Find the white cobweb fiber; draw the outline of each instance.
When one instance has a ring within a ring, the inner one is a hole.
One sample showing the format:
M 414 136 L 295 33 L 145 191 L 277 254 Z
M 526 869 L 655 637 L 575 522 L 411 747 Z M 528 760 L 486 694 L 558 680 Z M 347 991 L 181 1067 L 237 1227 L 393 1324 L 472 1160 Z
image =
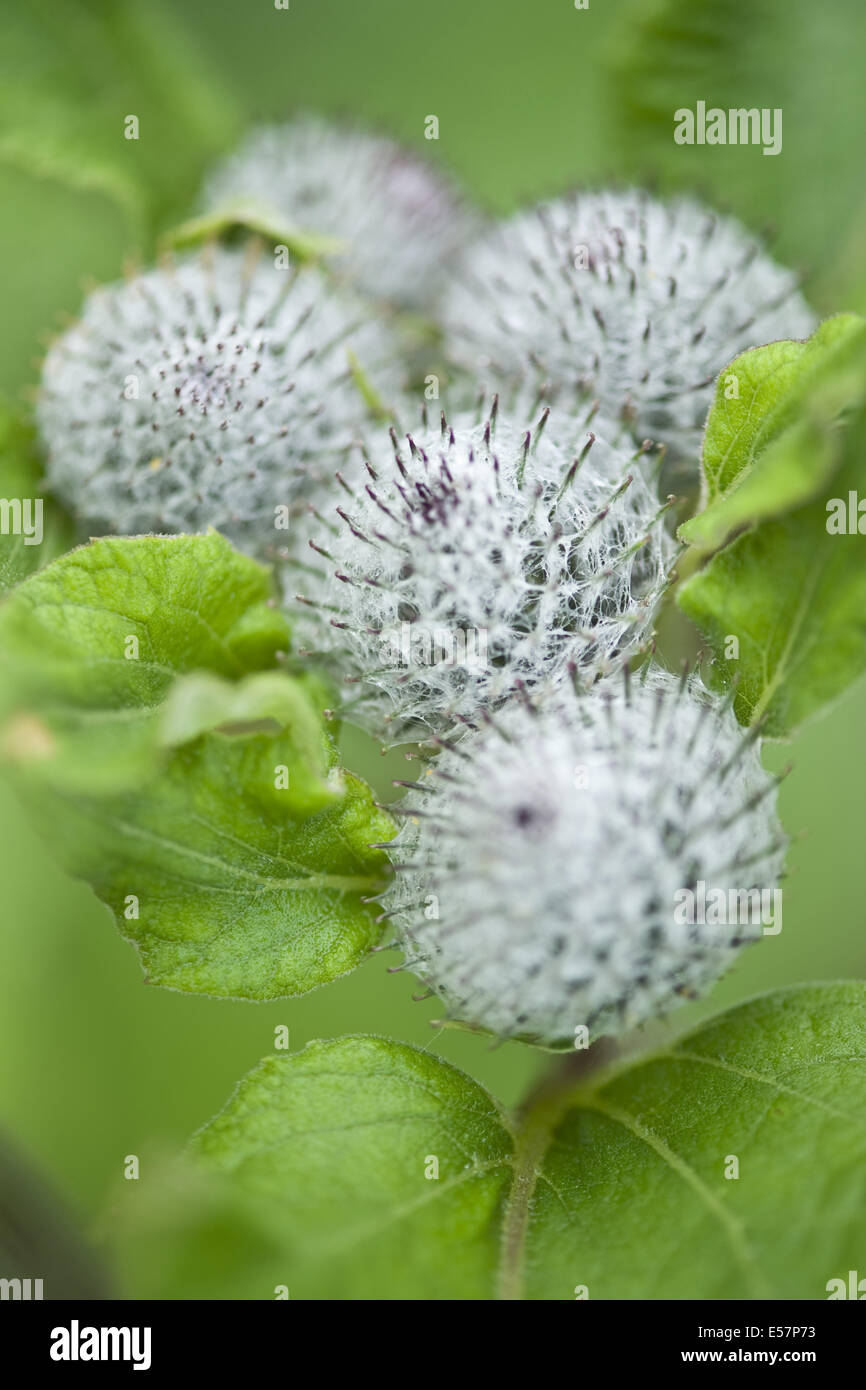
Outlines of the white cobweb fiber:
M 369 411 L 352 371 L 356 358 L 385 397 L 403 386 L 399 355 L 386 323 L 378 322 L 364 302 L 336 290 L 315 270 L 278 269 L 270 257 L 214 248 L 94 292 L 85 303 L 81 319 L 52 344 L 44 364 L 37 413 L 49 484 L 93 533 L 176 532 L 220 528 L 251 552 L 266 556 L 286 535 L 275 528 L 276 507 L 291 507 L 338 467 L 360 434 Z
M 205 186 L 202 205 L 210 212 L 239 201 L 274 208 L 287 222 L 304 231 L 324 234 L 345 242 L 345 248 L 334 257 L 334 264 L 367 295 L 413 309 L 429 307 L 435 298 L 444 266 L 482 222 L 451 182 L 433 163 L 385 136 L 355 126 L 339 124 L 308 114 L 285 124 L 254 129 L 236 152 L 215 169 Z
M 648 639 L 676 548 L 654 489 L 655 458 L 635 447 L 624 428 L 586 412 L 589 418 L 558 417 L 546 407 L 528 419 L 506 418 L 493 407 L 487 415 L 459 414 L 453 421 L 421 419 L 409 432 L 383 431 L 343 481 L 342 502 L 328 510 L 312 510 L 295 537 L 295 561 L 285 578 L 286 601 L 296 604 L 296 645 L 319 654 L 349 676 L 344 712 L 350 719 L 397 740 L 447 732 L 458 720 L 472 723 L 522 686 L 534 687 L 572 666 L 586 685 L 630 656 Z M 313 548 L 302 545 L 305 526 Z
M 687 458 L 696 470 L 702 430 L 717 375 L 740 351 L 771 340 L 807 337 L 816 327 L 815 317 L 799 292 L 795 275 L 770 259 L 760 242 L 733 218 L 718 215 L 689 197 L 660 201 L 641 191 L 580 192 L 519 212 L 483 234 L 457 259 L 441 309 L 447 345 L 454 360 L 472 373 L 489 372 L 495 381 L 515 376 L 543 379 L 555 384 L 583 382 L 608 414 L 626 413 L 639 437 L 646 435 L 667 445 L 673 459 Z
M 785 841 L 775 810 L 776 780 L 762 769 L 756 738 L 739 727 L 729 707 L 692 678 L 685 682 L 654 668 L 646 678 L 612 679 L 579 696 L 570 687 L 551 692 L 533 708 L 518 699 L 438 756 L 407 797 L 403 827 L 389 853 L 400 869 L 383 899 L 410 969 L 445 1002 L 448 1018 L 506 1037 L 517 1036 L 550 1045 L 568 1043 L 582 1027 L 593 1037 L 627 1030 L 705 992 L 732 963 L 743 945 L 760 937 L 762 919 L 752 900 L 735 921 L 677 921 L 678 890 L 737 890 L 773 890 L 782 869 Z

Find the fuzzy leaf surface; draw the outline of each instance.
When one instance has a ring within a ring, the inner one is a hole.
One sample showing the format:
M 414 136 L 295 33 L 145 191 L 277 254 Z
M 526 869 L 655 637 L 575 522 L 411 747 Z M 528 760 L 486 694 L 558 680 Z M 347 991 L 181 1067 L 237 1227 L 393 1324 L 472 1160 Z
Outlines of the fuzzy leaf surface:
M 15 412 L 0 401 L 0 507 L 2 511 L 0 531 L 0 594 L 4 593 L 69 548 L 74 542 L 74 527 L 57 504 L 41 492 L 32 431 Z
M 739 400 L 724 397 L 724 372 L 707 425 L 704 457 L 706 509 L 680 529 L 682 538 L 693 543 L 692 555 L 712 557 L 679 589 L 678 604 L 700 629 L 715 658 L 707 679 L 723 692 L 736 680 L 735 711 L 744 726 L 762 721 L 766 737 L 784 738 L 835 699 L 866 670 L 866 568 L 856 500 L 866 497 L 866 324 L 854 315 L 828 320 L 805 345 L 779 343 L 749 351 L 730 365 L 742 388 Z M 838 534 L 833 516 L 841 505 L 847 520 L 854 497 L 854 532 Z
M 745 1003 L 711 1020 L 656 1055 L 540 1095 L 519 1120 L 511 1121 L 475 1081 L 426 1052 L 381 1038 L 353 1037 L 311 1044 L 300 1054 L 269 1057 L 241 1082 L 224 1110 L 195 1137 L 183 1172 L 129 1198 L 120 1244 L 134 1291 L 138 1296 L 273 1298 L 279 1285 L 293 1298 L 384 1299 L 574 1299 L 582 1285 L 591 1299 L 827 1298 L 826 1283 L 856 1267 L 866 1233 L 866 985 L 850 982 L 792 988 Z
M 379 935 L 374 907 L 362 900 L 383 886 L 386 857 L 369 842 L 389 839 L 394 829 L 363 782 L 340 769 L 310 681 L 268 668 L 289 643 L 285 620 L 269 605 L 270 575 L 214 532 L 204 536 L 102 540 L 68 554 L 19 586 L 0 608 L 0 645 L 6 660 L 0 695 L 0 753 L 21 800 L 69 873 L 86 880 L 113 912 L 123 934 L 137 945 L 149 981 L 173 988 L 225 997 L 261 999 L 302 993 L 355 967 Z

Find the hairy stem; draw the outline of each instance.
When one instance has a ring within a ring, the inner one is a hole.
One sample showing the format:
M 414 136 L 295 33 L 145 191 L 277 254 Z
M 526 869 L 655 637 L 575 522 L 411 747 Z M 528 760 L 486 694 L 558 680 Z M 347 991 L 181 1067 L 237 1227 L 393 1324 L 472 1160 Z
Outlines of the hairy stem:
M 584 1085 L 588 1077 L 610 1062 L 616 1054 L 616 1046 L 605 1038 L 589 1048 L 558 1057 L 527 1095 L 517 1114 L 517 1139 L 513 1161 L 514 1177 L 504 1213 L 501 1256 L 497 1298 L 506 1301 L 519 1301 L 523 1296 L 523 1271 L 525 1247 L 533 1196 L 544 1158 L 560 1120 L 569 1107 L 575 1090 Z

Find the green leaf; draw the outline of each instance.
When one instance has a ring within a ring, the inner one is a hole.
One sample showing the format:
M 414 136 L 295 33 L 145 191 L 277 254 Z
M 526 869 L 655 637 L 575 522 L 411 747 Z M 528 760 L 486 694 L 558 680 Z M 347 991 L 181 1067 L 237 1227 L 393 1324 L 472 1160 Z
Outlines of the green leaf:
M 297 1299 L 573 1299 L 582 1286 L 591 1298 L 826 1298 L 828 1281 L 857 1266 L 866 1236 L 866 985 L 849 982 L 789 989 L 748 1002 L 703 1025 L 659 1054 L 576 1080 L 569 1066 L 511 1122 L 476 1082 L 424 1051 L 380 1038 L 354 1037 L 312 1044 L 299 1054 L 266 1058 L 237 1088 L 225 1109 L 194 1138 L 186 1165 L 124 1198 L 111 1223 L 132 1297 L 275 1298 L 281 1285 Z
M 368 845 L 393 835 L 392 821 L 375 807 L 366 784 L 342 771 L 314 701 L 315 681 L 264 670 L 289 643 L 285 620 L 269 603 L 270 575 L 213 531 L 206 536 L 150 537 L 100 540 L 69 554 L 18 587 L 0 608 L 0 644 L 6 663 L 0 690 L 0 754 L 34 822 L 69 872 L 86 880 L 114 913 L 122 932 L 136 944 L 151 983 L 216 996 L 261 999 L 302 993 L 354 967 L 381 933 L 372 907 L 364 900 L 383 886 L 386 856 Z
M 213 732 L 176 751 L 157 776 L 134 792 L 96 798 L 55 796 L 30 802 L 34 820 L 70 873 L 85 879 L 112 910 L 123 934 L 137 946 L 148 982 L 179 990 L 227 998 L 262 1000 L 302 994 L 357 967 L 380 935 L 376 910 L 364 900 L 382 889 L 386 876 L 385 854 L 369 849 L 371 840 L 387 839 L 395 833 L 388 817 L 375 808 L 367 785 L 346 772 L 337 773 L 317 785 L 289 734 L 232 736 Z
M 6 592 L 74 544 L 74 529 L 71 521 L 51 499 L 40 495 L 39 472 L 32 430 L 15 411 L 0 401 L 0 593 Z
M 721 374 L 705 431 L 702 453 L 703 496 L 701 513 L 680 527 L 679 536 L 703 550 L 717 549 L 736 528 L 783 512 L 815 495 L 840 463 L 840 449 L 836 427 L 845 409 L 863 399 L 866 382 L 866 322 L 855 315 L 840 315 L 827 320 L 807 342 L 782 341 L 749 350 L 735 359 Z
M 736 677 L 735 710 L 742 725 L 760 722 L 766 738 L 787 738 L 804 722 L 837 698 L 866 668 L 866 571 L 862 536 L 829 536 L 826 531 L 827 514 L 821 500 L 738 538 L 681 588 L 677 599 L 683 611 L 691 617 L 717 655 L 708 677 L 718 690 L 728 690 Z M 846 499 L 849 486 L 864 489 L 863 451 L 866 447 L 866 414 L 860 418 L 854 442 L 859 452 L 833 489 Z M 739 658 L 726 660 L 723 653 L 732 634 L 739 643 Z
M 508 1183 L 513 1142 L 492 1098 L 469 1077 L 417 1048 L 374 1037 L 353 1037 L 311 1044 L 299 1055 L 269 1057 L 241 1082 L 227 1108 L 192 1141 L 197 1167 L 170 1175 L 111 1219 L 131 1222 L 124 1245 L 136 1287 L 155 1297 L 223 1297 L 273 1298 L 276 1285 L 287 1284 L 291 1298 L 486 1299 L 495 1285 L 499 1246 L 498 1216 Z M 438 1161 L 438 1180 L 424 1178 L 432 1158 Z
M 0 645 L 6 668 L 0 688 L 0 741 L 8 758 L 30 764 L 32 774 L 64 791 L 92 793 L 136 786 L 152 765 L 163 700 L 177 675 L 202 669 L 233 680 L 274 662 L 275 653 L 290 643 L 286 620 L 269 603 L 271 591 L 268 571 L 240 554 L 217 532 L 205 536 L 102 539 L 67 554 L 17 588 L 0 609 Z M 23 731 L 16 753 L 16 730 Z
M 179 746 L 212 729 L 221 728 L 225 732 L 262 732 L 264 727 L 292 727 L 299 742 L 303 742 L 311 762 L 321 741 L 321 726 L 303 689 L 277 672 L 264 672 L 236 684 L 205 672 L 197 672 L 176 682 L 169 692 L 161 715 L 160 742 L 165 747 Z
M 856 497 L 866 493 L 866 322 L 848 314 L 827 321 L 806 344 L 779 343 L 745 352 L 723 375 L 706 427 L 704 459 L 706 509 L 679 529 L 682 538 L 694 543 L 682 566 L 687 573 L 693 559 L 722 546 L 678 591 L 678 605 L 696 623 L 715 657 L 707 679 L 722 692 L 736 684 L 735 711 L 743 725 L 762 721 L 766 737 L 783 738 L 830 702 L 866 670 L 866 570 L 857 526 Z M 855 534 L 832 534 L 834 498 L 848 511 L 850 493 L 855 495 Z M 740 385 L 740 399 L 727 399 L 723 386 L 733 373 Z
M 786 989 L 734 1008 L 675 1043 L 666 1055 L 640 1063 L 589 1094 L 564 1114 L 545 1157 L 526 1252 L 526 1290 L 531 1297 L 567 1297 L 574 1284 L 588 1284 L 591 1297 L 707 1299 L 756 1298 L 826 1298 L 826 1282 L 856 1264 L 866 1236 L 866 1053 L 866 985 L 853 982 Z M 739 1178 L 724 1177 L 732 1156 L 738 1159 Z
M 165 234 L 164 245 L 174 249 L 185 249 L 198 246 L 214 239 L 233 239 L 240 235 L 254 235 L 275 246 L 285 245 L 293 257 L 301 263 L 318 260 L 344 250 L 345 243 L 335 238 L 302 230 L 287 222 L 266 206 L 243 199 L 236 200 L 219 210 L 190 219 Z

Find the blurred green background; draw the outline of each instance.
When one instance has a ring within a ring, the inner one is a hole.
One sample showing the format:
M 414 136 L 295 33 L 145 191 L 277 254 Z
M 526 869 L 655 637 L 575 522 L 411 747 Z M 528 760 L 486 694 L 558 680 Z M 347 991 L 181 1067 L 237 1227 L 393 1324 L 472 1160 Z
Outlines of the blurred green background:
M 250 124 L 308 108 L 369 118 L 450 166 L 480 201 L 498 211 L 573 183 L 631 179 L 697 191 L 760 230 L 773 227 L 778 256 L 799 267 L 818 309 L 866 308 L 866 181 L 861 148 L 866 121 L 866 36 L 859 0 L 706 3 L 702 0 L 591 0 L 585 11 L 566 0 L 440 0 L 430 5 L 397 0 L 292 0 L 285 11 L 269 0 L 177 0 L 173 5 L 99 0 L 30 0 L 26 8 L 3 1 L 0 5 L 0 269 L 3 280 L 0 391 L 17 399 L 37 382 L 39 345 L 78 304 L 87 281 L 118 276 L 125 261 L 149 258 L 158 233 L 190 212 L 203 169 Z M 121 1175 L 124 1155 L 180 1143 L 224 1102 L 234 1082 L 273 1046 L 275 1024 L 288 1024 L 293 1049 L 314 1037 L 357 1031 L 387 1034 L 427 1046 L 467 1069 L 512 1103 L 539 1066 L 538 1055 L 515 1044 L 496 1049 L 480 1038 L 431 1030 L 436 1004 L 412 1004 L 413 979 L 385 973 L 390 957 L 376 956 L 356 974 L 306 998 L 261 1007 L 191 998 L 143 986 L 137 960 L 87 888 L 66 879 L 0 789 L 0 1122 L 86 1222 Z M 780 798 L 786 828 L 807 833 L 791 850 L 782 934 L 752 949 L 708 1002 L 679 1011 L 674 1026 L 765 988 L 794 981 L 864 975 L 866 964 L 860 872 L 866 791 L 860 760 L 860 730 L 866 726 L 866 690 L 859 688 L 769 762 L 796 766 Z M 700 100 L 719 106 L 783 107 L 785 143 L 778 158 L 763 157 L 759 148 L 682 148 L 672 144 L 673 110 Z M 406 767 L 351 736 L 345 756 L 383 788 Z M 440 118 L 439 144 L 422 141 L 427 115 Z M 123 120 L 138 114 L 142 138 L 124 142 Z

